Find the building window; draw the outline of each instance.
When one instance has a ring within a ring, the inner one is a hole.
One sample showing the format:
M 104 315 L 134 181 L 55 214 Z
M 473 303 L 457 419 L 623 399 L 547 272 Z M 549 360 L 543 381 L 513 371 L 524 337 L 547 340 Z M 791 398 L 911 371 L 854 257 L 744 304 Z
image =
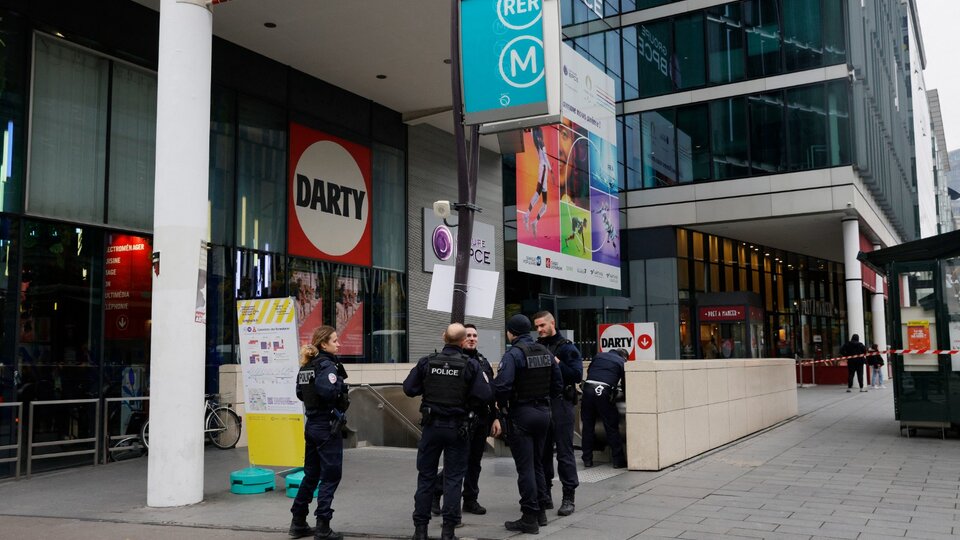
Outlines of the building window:
M 374 190 L 373 205 L 373 262 L 374 266 L 401 271 L 405 271 L 406 255 L 406 231 L 405 158 L 403 151 L 375 143 L 372 154 L 372 169 Z
M 697 12 L 675 19 L 674 23 L 676 42 L 674 57 L 676 69 L 674 75 L 677 90 L 699 87 L 705 85 L 706 69 L 705 65 L 704 18 L 702 12 Z
M 372 273 L 371 308 L 371 348 L 370 361 L 376 363 L 398 363 L 405 357 L 407 348 L 406 323 L 406 304 L 407 294 L 405 276 L 400 273 L 374 269 Z
M 239 97 L 238 102 L 239 137 L 237 147 L 237 206 L 236 246 L 265 251 L 283 251 L 285 247 L 286 221 L 287 134 L 286 113 L 281 109 L 249 98 Z
M 232 245 L 233 239 L 234 215 L 235 211 L 234 198 L 234 186 L 236 175 L 236 97 L 233 93 L 214 86 L 211 98 L 210 157 L 208 202 L 210 210 L 209 239 L 212 243 L 222 245 Z
M 700 180 L 706 180 L 710 178 L 710 142 L 709 123 L 705 120 L 708 116 L 708 108 L 706 104 L 700 104 L 677 109 L 677 132 L 678 166 L 679 182 L 684 183 Z
M 850 138 L 849 89 L 847 83 L 841 80 L 828 83 L 827 88 L 828 110 L 828 128 L 830 140 L 830 154 L 829 158 L 831 166 L 837 166 L 851 162 Z
M 785 134 L 783 119 L 783 92 L 772 92 L 748 97 L 750 118 L 751 154 L 751 167 L 754 174 L 766 174 L 783 172 L 785 168 L 786 157 L 785 146 Z
M 109 189 L 107 220 L 110 224 L 142 230 L 151 230 L 153 225 L 156 135 L 157 76 L 153 73 L 117 63 L 113 67 L 111 105 Z
M 715 84 L 727 83 L 742 80 L 744 76 L 744 46 L 743 23 L 739 4 L 728 4 L 706 9 L 707 47 L 709 62 L 709 82 Z
M 824 85 L 814 85 L 803 87 L 793 88 L 786 90 L 787 118 L 787 128 L 790 139 L 789 170 L 802 170 L 823 167 L 828 164 L 828 157 L 826 112 L 824 106 Z
M 784 48 L 787 72 L 812 68 L 821 66 L 823 62 L 823 45 L 821 9 L 820 0 L 782 0 L 783 10 L 783 22 Z
M 641 115 L 643 184 L 646 188 L 675 185 L 678 180 L 676 166 L 676 147 L 674 123 L 674 109 L 646 112 Z
M 743 96 L 715 101 L 710 103 L 710 116 L 711 136 L 713 151 L 713 177 L 718 180 L 746 176 L 749 170 L 748 165 L 748 138 L 746 126 L 746 100 Z
M 672 25 L 670 19 L 657 22 L 640 24 L 637 31 L 637 48 L 639 59 L 639 75 L 640 97 L 647 97 L 673 92 L 671 52 L 668 48 L 672 42 Z
M 781 73 L 781 40 L 779 20 L 779 10 L 777 0 L 746 0 L 743 5 L 744 26 L 746 35 L 747 57 L 747 77 L 765 77 Z
M 3 67 L 3 86 L 0 95 L 0 148 L 4 149 L 0 155 L 0 210 L 8 212 L 22 212 L 26 146 L 25 116 L 28 90 L 25 75 L 26 51 L 28 47 L 29 31 L 19 17 L 5 11 L 0 20 L 0 33 L 3 45 L 0 49 L 0 63 Z

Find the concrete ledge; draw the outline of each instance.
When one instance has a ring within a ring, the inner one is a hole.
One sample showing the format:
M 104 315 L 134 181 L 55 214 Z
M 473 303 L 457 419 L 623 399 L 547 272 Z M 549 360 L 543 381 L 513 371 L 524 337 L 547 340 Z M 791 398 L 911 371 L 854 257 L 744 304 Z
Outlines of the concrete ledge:
M 789 359 L 748 359 L 742 360 L 689 361 L 671 360 L 629 362 L 627 366 L 627 446 L 628 466 L 629 470 L 659 470 L 780 422 L 797 415 L 797 396 L 794 361 Z

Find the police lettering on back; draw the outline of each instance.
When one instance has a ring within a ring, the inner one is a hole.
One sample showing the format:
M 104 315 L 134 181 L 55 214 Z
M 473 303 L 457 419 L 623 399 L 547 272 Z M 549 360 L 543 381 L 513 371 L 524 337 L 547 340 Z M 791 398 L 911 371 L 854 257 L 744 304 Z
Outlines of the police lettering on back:
M 451 376 L 456 377 L 460 376 L 460 369 L 450 367 L 447 363 L 443 367 L 432 367 L 430 373 L 436 375 Z

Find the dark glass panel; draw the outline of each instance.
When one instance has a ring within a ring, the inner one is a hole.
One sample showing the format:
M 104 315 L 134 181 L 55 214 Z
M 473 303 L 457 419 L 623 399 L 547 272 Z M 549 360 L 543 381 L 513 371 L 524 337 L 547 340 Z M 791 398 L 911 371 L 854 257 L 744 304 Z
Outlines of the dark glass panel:
M 824 106 L 824 85 L 816 85 L 789 89 L 786 92 L 787 116 L 787 125 L 789 136 L 789 170 L 811 169 L 826 166 L 829 162 L 826 127 L 826 112 Z
M 741 97 L 714 101 L 710 103 L 710 118 L 713 166 L 713 179 L 723 179 L 745 176 L 749 173 L 748 162 L 748 143 L 746 105 L 746 99 Z
M 704 45 L 704 18 L 702 12 L 695 12 L 686 16 L 676 18 L 674 22 L 675 43 L 674 68 L 674 81 L 677 89 L 683 89 L 704 86 L 706 76 L 706 61 Z
M 750 109 L 751 165 L 754 174 L 778 173 L 784 171 L 786 163 L 785 134 L 783 119 L 783 92 L 772 92 L 747 97 Z
M 738 81 L 744 79 L 744 42 L 743 23 L 739 4 L 730 4 L 706 9 L 707 47 L 709 62 L 709 82 L 714 84 Z
M 781 71 L 781 39 L 779 21 L 778 4 L 777 0 L 746 0 L 743 5 L 744 13 L 744 21 L 747 44 L 747 77 L 764 77 L 776 74 Z
M 677 109 L 677 125 L 678 171 L 679 181 L 683 183 L 698 180 L 705 180 L 710 178 L 710 142 L 709 123 L 705 120 L 708 116 L 708 108 L 706 104 L 700 104 Z

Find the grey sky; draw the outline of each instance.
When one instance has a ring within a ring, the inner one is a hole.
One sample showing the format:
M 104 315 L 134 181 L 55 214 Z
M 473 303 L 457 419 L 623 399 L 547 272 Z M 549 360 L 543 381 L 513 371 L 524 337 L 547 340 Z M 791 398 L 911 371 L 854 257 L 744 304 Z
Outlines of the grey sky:
M 924 77 L 927 89 L 938 89 L 948 150 L 960 149 L 960 57 L 960 0 L 916 0 L 919 12 L 921 30 L 927 62 Z

